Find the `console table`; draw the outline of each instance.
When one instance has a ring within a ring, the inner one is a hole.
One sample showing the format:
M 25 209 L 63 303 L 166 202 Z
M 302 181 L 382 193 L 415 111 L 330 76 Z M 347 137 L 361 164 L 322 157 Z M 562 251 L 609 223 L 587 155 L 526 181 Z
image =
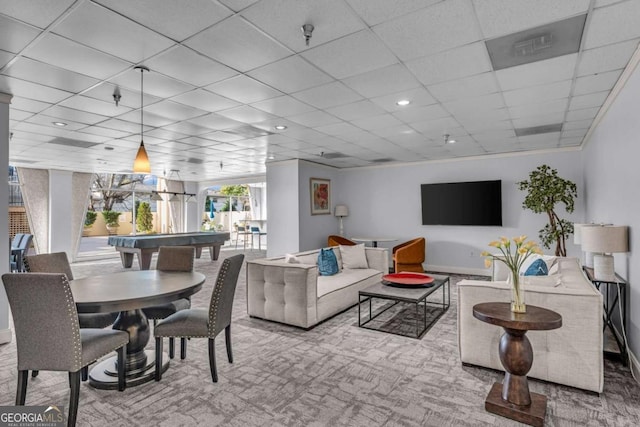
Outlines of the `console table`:
M 533 363 L 533 352 L 530 342 L 525 334 L 530 330 L 552 330 L 562 327 L 562 319 L 561 315 L 553 311 L 530 305 L 526 307 L 527 313 L 512 313 L 510 303 L 494 302 L 476 304 L 473 308 L 474 317 L 486 323 L 503 327 L 505 331 L 500 340 L 499 347 L 500 359 L 505 369 L 505 376 L 503 384 L 494 383 L 485 401 L 485 409 L 489 412 L 527 424 L 535 426 L 543 426 L 546 412 L 547 397 L 543 395 L 529 392 L 527 375 Z
M 593 267 L 582 267 L 588 278 L 599 291 L 604 286 L 603 317 L 604 323 L 603 334 L 608 326 L 619 348 L 619 352 L 604 350 L 605 355 L 620 357 L 624 366 L 627 366 L 628 360 L 626 344 L 624 338 L 620 338 L 615 329 L 613 323 L 613 315 L 616 309 L 621 311 L 621 321 L 623 330 L 626 330 L 627 324 L 626 302 L 627 289 L 628 283 L 616 273 L 615 280 L 606 280 L 595 278 Z M 610 288 L 615 288 L 615 296 L 611 298 Z

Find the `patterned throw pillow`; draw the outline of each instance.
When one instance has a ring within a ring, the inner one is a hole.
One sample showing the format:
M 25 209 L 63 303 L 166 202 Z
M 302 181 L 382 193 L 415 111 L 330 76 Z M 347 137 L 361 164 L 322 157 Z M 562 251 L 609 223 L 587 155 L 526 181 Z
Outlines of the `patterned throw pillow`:
M 318 256 L 318 260 L 317 262 L 320 276 L 331 276 L 336 274 L 339 272 L 337 260 L 336 256 L 333 249 L 321 249 L 321 250 Z
M 548 276 L 548 269 L 547 265 L 543 259 L 537 259 L 528 267 L 524 274 L 526 276 Z

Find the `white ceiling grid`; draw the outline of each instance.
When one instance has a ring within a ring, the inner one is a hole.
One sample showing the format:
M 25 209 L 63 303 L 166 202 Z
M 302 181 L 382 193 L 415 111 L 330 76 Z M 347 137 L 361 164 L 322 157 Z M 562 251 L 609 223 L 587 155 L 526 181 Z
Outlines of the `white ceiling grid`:
M 0 2 L 0 91 L 14 95 L 10 115 L 10 159 L 14 165 L 96 172 L 128 172 L 140 139 L 140 73 L 132 68 L 142 63 L 152 70 L 144 75 L 144 128 L 153 174 L 179 168 L 184 179 L 198 181 L 265 173 L 265 162 L 301 158 L 338 167 L 368 166 L 381 159 L 404 162 L 578 146 L 640 42 L 640 0 L 536 0 L 534 8 L 530 0 L 139 0 L 130 3 L 116 0 L 70 0 L 51 2 L 30 1 Z M 484 41 L 587 13 L 580 52 L 494 71 Z M 562 123 L 562 132 L 516 137 L 515 128 Z M 98 144 L 88 148 L 50 143 L 57 137 Z M 300 27 L 307 22 L 316 26 L 307 47 Z M 117 86 L 122 96 L 117 108 L 112 98 Z M 345 157 L 327 158 L 321 153 L 341 153 Z M 444 133 L 458 141 L 444 145 Z M 403 98 L 412 102 L 405 107 L 395 103 Z

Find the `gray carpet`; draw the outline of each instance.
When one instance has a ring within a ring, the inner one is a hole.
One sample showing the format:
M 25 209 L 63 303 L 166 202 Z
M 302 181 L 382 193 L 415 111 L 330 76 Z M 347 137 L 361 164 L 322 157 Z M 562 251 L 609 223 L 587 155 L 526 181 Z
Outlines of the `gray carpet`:
M 503 378 L 501 373 L 479 368 L 462 367 L 459 360 L 456 341 L 456 283 L 461 277 L 452 277 L 451 309 L 419 340 L 358 328 L 355 307 L 308 331 L 250 318 L 246 315 L 245 276 L 243 267 L 235 299 L 232 329 L 235 364 L 227 364 L 223 336 L 217 343 L 219 383 L 212 384 L 209 371 L 206 340 L 189 341 L 187 360 L 175 359 L 161 381 L 130 388 L 123 392 L 96 390 L 82 383 L 78 419 L 79 426 L 373 426 L 510 426 L 519 424 L 484 411 L 484 400 L 492 383 Z M 605 392 L 599 395 L 562 386 L 530 380 L 530 390 L 547 395 L 549 399 L 546 422 L 547 426 L 636 426 L 640 424 L 640 387 L 620 363 L 605 360 Z M 68 385 L 66 373 L 42 372 L 39 377 L 28 382 L 27 405 L 61 404 L 68 408 Z M 14 343 L 0 346 L 0 405 L 13 405 L 16 383 L 16 347 Z M 195 267 L 209 277 L 202 291 L 193 297 L 193 306 L 206 308 L 220 261 L 211 262 L 205 252 Z M 73 264 L 75 277 L 123 270 L 118 259 Z M 246 251 L 247 258 L 263 257 L 265 252 Z M 221 251 L 221 259 L 238 252 Z

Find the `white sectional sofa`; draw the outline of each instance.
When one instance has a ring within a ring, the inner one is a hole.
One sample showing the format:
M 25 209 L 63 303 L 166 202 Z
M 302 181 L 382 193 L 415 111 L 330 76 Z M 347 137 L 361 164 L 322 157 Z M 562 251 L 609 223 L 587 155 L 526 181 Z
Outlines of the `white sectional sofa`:
M 347 269 L 343 267 L 339 249 L 335 246 L 334 251 L 338 260 L 339 273 L 332 276 L 320 276 L 318 272 L 317 260 L 320 249 L 294 254 L 299 263 L 287 263 L 284 257 L 279 257 L 247 261 L 247 311 L 250 316 L 283 323 L 304 328 L 309 328 L 330 317 L 358 303 L 358 291 L 381 280 L 381 276 L 389 271 L 388 250 L 383 248 L 364 248 L 369 268 L 355 269 Z
M 525 285 L 525 303 L 553 310 L 562 315 L 563 324 L 561 328 L 550 331 L 528 331 L 527 335 L 533 348 L 534 361 L 528 376 L 539 379 L 600 393 L 603 389 L 603 314 L 602 295 L 584 275 L 577 258 L 558 258 L 558 275 L 547 278 L 535 278 Z M 498 355 L 499 340 L 503 332 L 502 328 L 490 325 L 474 318 L 472 311 L 474 305 L 483 302 L 501 301 L 510 302 L 510 288 L 506 282 L 506 272 L 497 274 L 492 282 L 484 281 L 464 280 L 458 283 L 458 338 L 461 362 L 504 371 Z

